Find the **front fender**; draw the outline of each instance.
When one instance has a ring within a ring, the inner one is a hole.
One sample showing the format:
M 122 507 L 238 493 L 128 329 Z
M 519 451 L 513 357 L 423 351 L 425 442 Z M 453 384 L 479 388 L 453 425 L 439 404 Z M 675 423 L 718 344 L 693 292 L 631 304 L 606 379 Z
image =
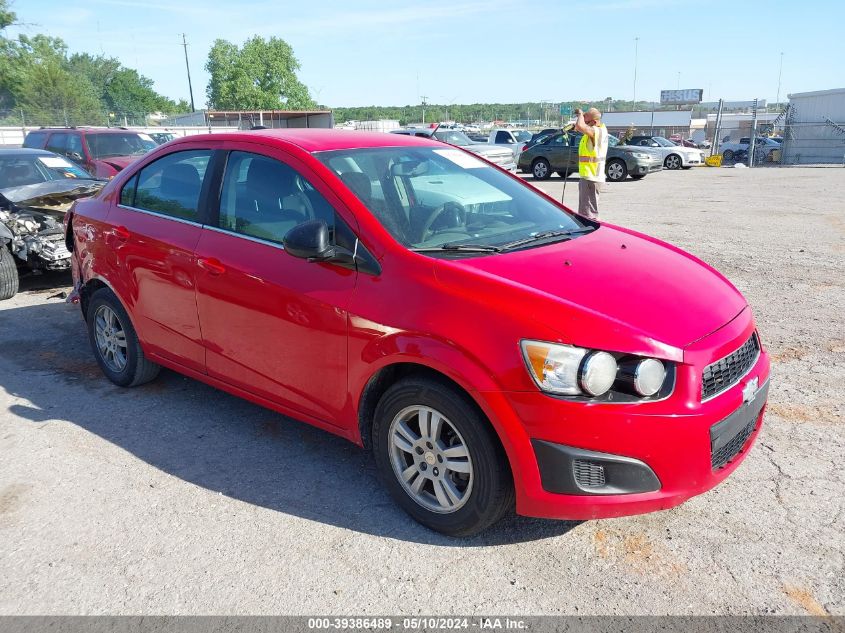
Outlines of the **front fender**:
M 530 477 L 532 461 L 525 458 L 530 452 L 530 441 L 524 427 L 510 408 L 494 375 L 480 360 L 451 341 L 411 332 L 399 331 L 370 339 L 360 349 L 360 359 L 350 358 L 350 368 L 359 367 L 364 368 L 350 378 L 351 393 L 355 394 L 354 408 L 357 412 L 362 404 L 362 398 L 369 381 L 382 370 L 392 365 L 413 364 L 441 373 L 462 388 L 481 410 L 490 422 L 506 453 L 516 485 L 520 488 L 526 475 Z

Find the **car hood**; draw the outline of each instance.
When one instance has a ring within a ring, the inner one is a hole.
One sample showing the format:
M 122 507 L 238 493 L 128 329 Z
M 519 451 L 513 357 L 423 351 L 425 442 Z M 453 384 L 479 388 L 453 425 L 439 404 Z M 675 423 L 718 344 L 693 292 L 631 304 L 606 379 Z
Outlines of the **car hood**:
M 597 230 L 572 240 L 510 253 L 459 260 L 456 264 L 533 294 L 533 299 L 523 296 L 533 319 L 558 332 L 567 340 L 579 345 L 603 348 L 614 345 L 610 350 L 634 352 L 670 347 L 678 350 L 718 329 L 736 317 L 747 305 L 746 300 L 725 277 L 695 257 L 659 240 L 617 227 L 602 224 Z M 638 348 L 624 349 L 637 339 L 645 344 Z
M 0 190 L 0 199 L 17 207 L 51 208 L 66 206 L 76 199 L 93 195 L 103 188 L 107 181 L 95 180 L 67 178 L 63 179 L 7 188 Z
M 614 152 L 625 152 L 629 153 L 636 152 L 647 154 L 655 158 L 662 158 L 662 152 L 656 150 L 659 148 L 655 148 L 639 146 L 617 145 L 608 149 L 608 155 L 610 155 Z
M 125 168 L 139 158 L 141 156 L 110 156 L 108 157 L 96 159 L 98 162 L 102 162 L 110 165 L 119 171 Z

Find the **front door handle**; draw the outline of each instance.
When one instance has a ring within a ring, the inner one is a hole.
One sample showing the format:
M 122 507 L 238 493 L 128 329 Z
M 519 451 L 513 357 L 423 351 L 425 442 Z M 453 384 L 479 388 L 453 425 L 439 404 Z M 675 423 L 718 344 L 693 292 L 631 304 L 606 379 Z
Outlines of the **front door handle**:
M 213 258 L 198 258 L 197 262 L 200 268 L 213 275 L 221 275 L 227 270 L 218 259 L 211 257 Z
M 114 237 L 121 241 L 127 241 L 130 237 L 130 231 L 126 227 L 121 225 L 113 228 L 112 233 Z

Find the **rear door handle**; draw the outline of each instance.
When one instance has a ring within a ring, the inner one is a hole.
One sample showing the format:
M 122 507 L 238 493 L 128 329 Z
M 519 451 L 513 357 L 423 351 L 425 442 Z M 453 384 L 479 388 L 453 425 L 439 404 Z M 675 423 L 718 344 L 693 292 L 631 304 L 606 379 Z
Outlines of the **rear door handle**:
M 112 229 L 112 233 L 114 237 L 121 241 L 127 241 L 131 235 L 129 230 L 124 226 L 117 226 Z
M 221 275 L 227 270 L 218 259 L 214 258 L 198 258 L 197 262 L 200 268 L 213 275 Z

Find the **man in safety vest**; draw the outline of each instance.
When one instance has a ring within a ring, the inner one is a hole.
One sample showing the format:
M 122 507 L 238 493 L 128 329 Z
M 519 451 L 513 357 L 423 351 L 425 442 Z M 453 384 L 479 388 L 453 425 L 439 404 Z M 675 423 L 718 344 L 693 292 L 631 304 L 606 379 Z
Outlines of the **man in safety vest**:
M 598 208 L 599 188 L 605 181 L 605 164 L 608 147 L 608 130 L 601 122 L 601 112 L 595 108 L 591 108 L 585 113 L 578 109 L 574 110 L 577 117 L 575 129 L 583 134 L 580 142 L 578 151 L 580 180 L 579 185 L 579 206 L 578 213 L 593 220 L 598 218 Z

